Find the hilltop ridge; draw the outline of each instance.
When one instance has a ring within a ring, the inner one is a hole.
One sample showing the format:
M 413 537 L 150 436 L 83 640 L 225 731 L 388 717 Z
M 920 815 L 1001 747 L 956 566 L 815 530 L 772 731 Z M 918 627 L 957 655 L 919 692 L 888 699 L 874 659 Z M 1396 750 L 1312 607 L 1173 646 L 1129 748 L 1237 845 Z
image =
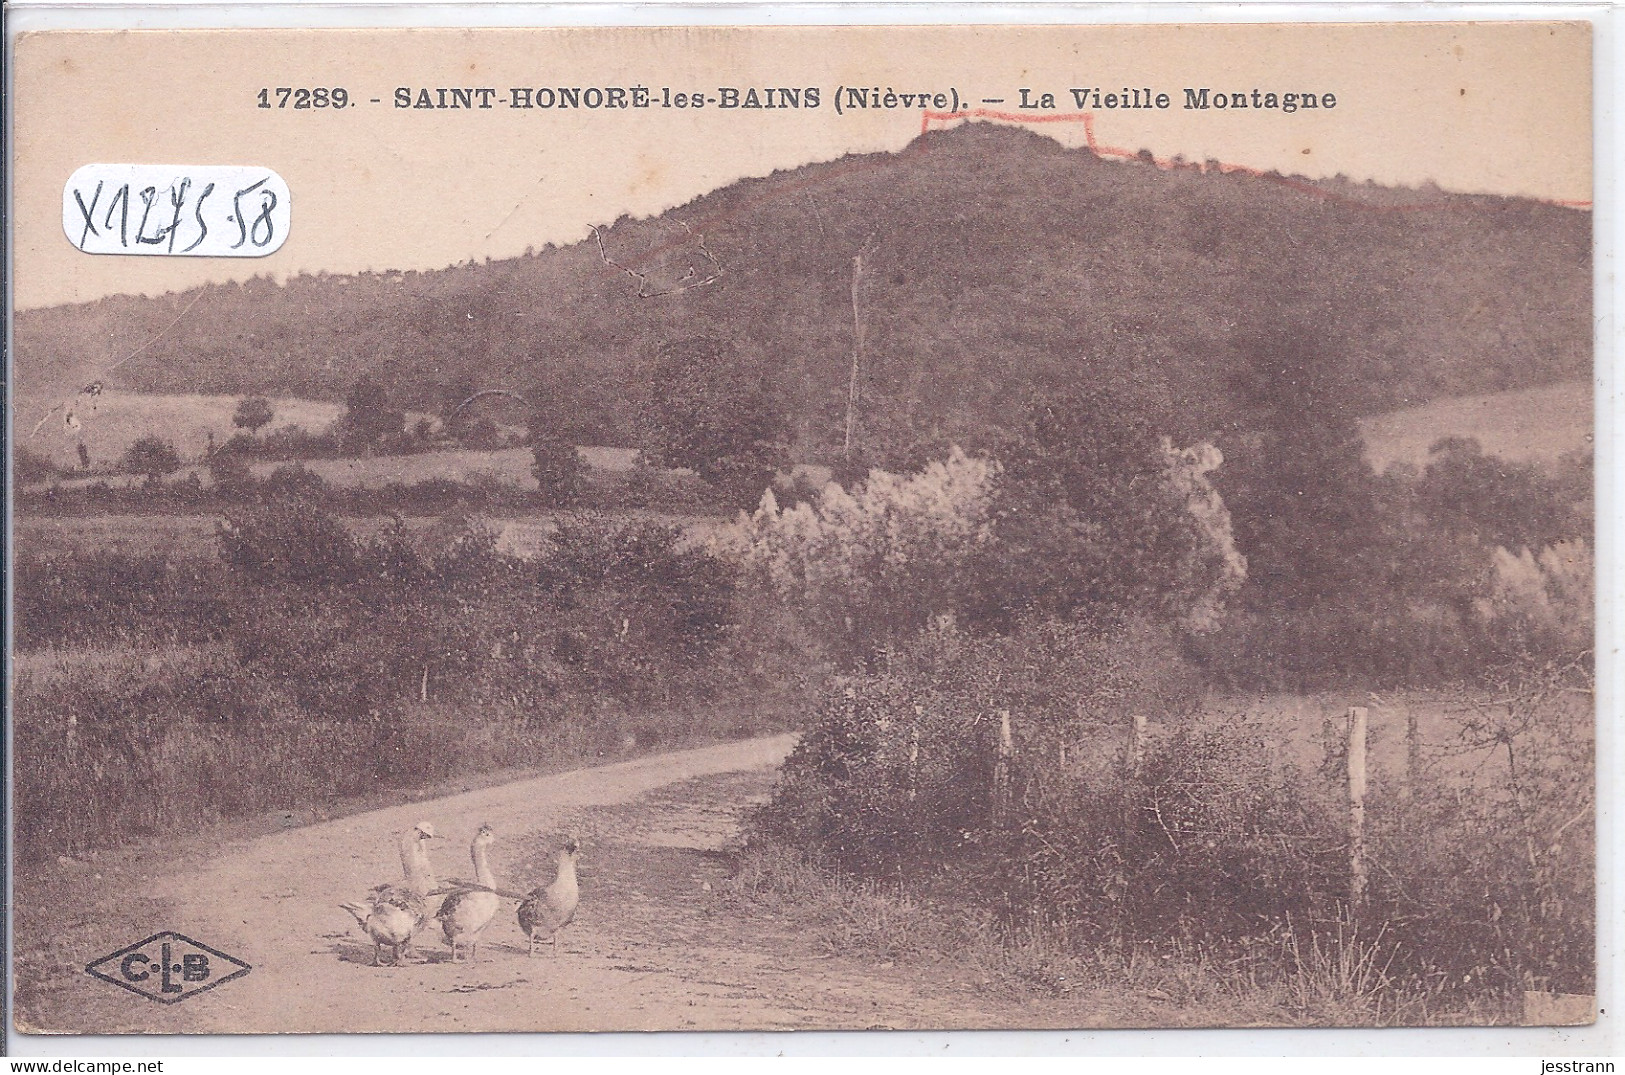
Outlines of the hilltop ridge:
M 1519 199 L 1391 188 L 1109 160 L 1011 126 L 970 123 L 923 135 L 901 152 L 850 156 L 738 182 L 647 220 L 623 218 L 569 246 L 449 269 L 248 281 L 152 298 L 118 297 L 16 315 L 17 390 L 26 393 L 64 386 L 152 340 L 106 378 L 110 387 L 149 392 L 269 393 L 335 400 L 364 372 L 393 387 L 399 405 L 432 410 L 461 387 L 509 387 L 554 401 L 580 443 L 629 443 L 655 348 L 666 339 L 708 335 L 731 341 L 740 362 L 762 372 L 795 417 L 803 455 L 837 441 L 853 347 L 853 257 L 864 254 L 857 303 L 866 334 L 863 431 L 879 441 L 1006 424 L 1024 388 L 1092 374 L 1156 382 L 1195 427 L 1246 426 L 1259 379 L 1282 374 L 1260 366 L 1258 336 L 1313 336 L 1355 412 L 1368 414 L 1446 396 L 1538 386 L 1590 374 L 1590 213 Z

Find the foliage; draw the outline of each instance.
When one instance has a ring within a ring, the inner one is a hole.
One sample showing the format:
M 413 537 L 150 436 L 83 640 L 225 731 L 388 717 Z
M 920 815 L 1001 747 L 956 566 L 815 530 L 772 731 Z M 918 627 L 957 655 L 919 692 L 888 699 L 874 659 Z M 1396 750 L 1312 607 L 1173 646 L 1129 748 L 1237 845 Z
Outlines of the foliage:
M 726 502 L 740 508 L 754 504 L 787 460 L 788 427 L 783 409 L 770 395 L 759 371 L 754 373 L 738 359 L 729 343 L 702 338 L 669 342 L 659 349 L 651 379 L 651 397 L 645 426 L 649 446 L 669 466 L 691 468 L 716 487 Z
M 589 516 L 562 523 L 538 566 L 539 583 L 564 606 L 592 609 L 591 619 L 606 626 L 614 642 L 610 652 L 653 646 L 664 652 L 703 655 L 719 644 L 736 621 L 735 596 L 737 575 L 732 567 L 703 549 L 686 544 L 679 528 L 645 521 L 607 519 Z
M 236 499 L 248 495 L 255 487 L 254 477 L 247 461 L 236 451 L 226 448 L 214 452 L 207 459 L 206 463 L 212 484 L 220 496 Z
M 1198 689 L 1168 673 L 1179 666 L 1166 627 L 1134 636 L 1092 636 L 1078 625 L 1028 624 L 1007 639 L 973 639 L 936 631 L 876 673 L 847 680 L 827 695 L 788 763 L 774 798 L 751 819 L 751 846 L 790 848 L 861 878 L 893 878 L 915 900 L 944 877 L 954 877 L 956 897 L 997 914 L 1010 940 L 1036 930 L 1073 955 L 1150 952 L 1223 963 L 1256 988 L 1283 989 L 1302 1010 L 1330 1011 L 1347 1002 L 1349 1017 L 1390 1020 L 1404 1003 L 1410 1021 L 1475 1003 L 1516 1011 L 1523 990 L 1594 991 L 1592 682 L 1586 656 L 1516 667 L 1494 691 L 1465 691 L 1454 704 L 1455 741 L 1424 759 L 1403 790 L 1379 782 L 1367 797 L 1368 888 L 1356 903 L 1349 874 L 1344 753 L 1333 749 L 1318 772 L 1302 768 L 1277 753 L 1259 731 L 1233 721 L 1190 719 Z M 1160 715 L 1161 728 L 1131 750 L 1134 713 Z M 1564 578 L 1578 579 L 1582 570 L 1571 553 Z M 1547 600 L 1562 587 L 1548 579 Z
M 1209 476 L 1224 460 L 1216 448 L 1204 443 L 1181 451 L 1157 431 L 1156 407 L 1102 385 L 1079 385 L 1033 402 L 1022 436 L 1003 451 L 1005 470 L 991 514 L 992 536 L 976 568 L 981 587 L 976 618 L 1000 624 L 1029 613 L 1084 619 L 1101 626 L 1130 615 L 1154 614 L 1206 630 L 1215 626 L 1226 599 L 1246 577 L 1247 563 L 1232 538 L 1230 514 Z
M 222 582 L 214 573 L 164 552 L 146 554 L 107 550 L 84 550 L 71 554 L 43 554 L 19 549 L 12 561 L 15 639 L 18 652 L 36 651 L 48 646 L 100 647 L 145 644 L 192 643 L 217 638 L 230 614 L 221 606 L 218 589 Z
M 1197 698 L 1196 684 L 1181 665 L 1166 629 L 1141 621 L 1110 636 L 1096 636 L 1076 624 L 1032 623 L 1009 636 L 974 638 L 940 625 L 895 655 L 886 668 L 833 684 L 784 769 L 776 799 L 754 822 L 759 835 L 816 850 L 855 870 L 885 875 L 899 869 L 918 870 L 976 855 L 1029 808 L 1045 780 L 1034 766 L 1065 752 L 1078 759 L 1116 754 L 1116 740 L 1136 712 L 1188 712 Z M 1009 715 L 1017 761 L 1008 774 L 1008 810 L 998 805 L 1000 711 Z
M 29 485 L 45 481 L 56 475 L 56 468 L 49 456 L 22 445 L 14 445 L 12 455 L 13 478 L 18 485 Z
M 1465 535 L 1478 544 L 1512 550 L 1538 549 L 1583 533 L 1570 505 L 1560 496 L 1557 485 L 1532 464 L 1514 462 L 1485 455 L 1476 439 L 1444 438 L 1431 447 L 1429 464 L 1415 486 L 1415 502 L 1435 533 Z
M 274 411 L 269 401 L 261 396 L 252 396 L 241 399 L 232 417 L 233 426 L 247 430 L 250 435 L 258 434 L 259 429 L 270 423 L 274 416 Z
M 267 502 L 290 501 L 312 504 L 317 503 L 330 496 L 333 491 L 326 481 L 314 472 L 298 464 L 277 467 L 259 486 Z
M 549 425 L 533 425 L 530 434 L 530 444 L 533 456 L 531 471 L 538 483 L 541 498 L 545 503 L 562 506 L 575 502 L 582 494 L 586 479 L 587 467 L 575 445 L 558 436 Z
M 938 618 L 956 616 L 965 604 L 968 566 L 978 549 L 992 538 L 987 518 L 999 465 L 953 448 L 946 461 L 931 462 L 918 474 L 901 476 L 874 469 L 854 495 L 831 482 L 814 501 L 781 511 L 771 490 L 763 494 L 759 508 L 716 539 L 768 590 L 801 612 L 842 663 L 864 662 L 883 650 L 895 647 Z
M 180 469 L 181 461 L 172 443 L 156 434 L 151 434 L 142 437 L 131 444 L 123 457 L 122 466 L 127 473 L 144 475 L 153 483 Z
M 341 521 L 304 501 L 289 497 L 246 512 L 230 513 L 218 524 L 217 533 L 222 561 L 259 584 L 336 584 L 353 577 L 359 562 L 359 547 Z
M 1264 176 L 1126 166 L 1009 126 L 973 123 L 923 136 L 921 151 L 815 164 L 737 183 L 647 220 L 624 219 L 599 231 L 610 258 L 644 272 L 654 290 L 677 289 L 710 251 L 723 267 L 713 283 L 651 300 L 631 277 L 607 275 L 596 238 L 518 257 L 430 272 L 303 276 L 216 285 L 171 298 L 112 297 L 97 303 L 18 312 L 15 341 L 26 393 L 35 371 L 58 370 L 103 346 L 111 317 L 150 346 L 117 370 L 116 387 L 246 395 L 298 386 L 318 399 L 343 399 L 356 365 L 333 359 L 337 325 L 347 354 L 382 363 L 397 404 L 437 413 L 443 386 L 458 381 L 545 389 L 583 419 L 575 444 L 633 444 L 650 364 L 633 341 L 674 340 L 723 325 L 742 351 L 772 353 L 785 373 L 775 388 L 815 449 L 839 448 L 851 361 L 851 254 L 879 236 L 866 266 L 861 428 L 896 427 L 922 437 L 941 425 L 965 448 L 985 448 L 962 433 L 970 418 L 1010 425 L 1023 389 L 1062 380 L 1081 354 L 1095 354 L 1112 370 L 1158 367 L 1203 432 L 1244 428 L 1239 377 L 1249 364 L 1245 329 L 1265 315 L 1327 330 L 1340 344 L 1350 410 L 1365 415 L 1423 400 L 1590 376 L 1591 215 L 1583 210 L 1438 192 L 1391 191 L 1332 181 L 1307 214 L 1303 194 Z M 1417 214 L 1372 212 L 1369 203 L 1400 201 L 1437 207 Z M 203 294 L 187 319 L 160 337 L 178 307 Z M 241 339 L 275 342 L 244 363 Z M 1079 206 L 1112 206 L 1080 221 Z
M 400 435 L 405 430 L 405 414 L 391 403 L 388 391 L 380 383 L 365 375 L 355 382 L 345 396 L 346 411 L 339 423 L 341 442 L 351 451 L 372 451 L 377 449 L 386 438 Z
M 1325 332 L 1292 328 L 1256 334 L 1250 342 L 1246 389 L 1253 411 L 1243 433 L 1221 442 L 1228 462 L 1216 481 L 1234 518 L 1236 544 L 1249 562 L 1248 582 L 1239 597 L 1247 607 L 1278 612 L 1344 603 L 1367 594 L 1373 560 L 1381 559 L 1382 529 L 1376 501 L 1377 481 L 1366 462 L 1346 362 L 1320 343 Z
M 1477 609 L 1503 658 L 1510 658 L 1514 667 L 1539 666 L 1554 656 L 1589 653 L 1594 633 L 1595 569 L 1591 549 L 1584 541 L 1566 541 L 1542 549 L 1538 556 L 1525 547 L 1516 557 L 1504 548 L 1494 549 L 1494 572 L 1490 595 L 1477 603 Z

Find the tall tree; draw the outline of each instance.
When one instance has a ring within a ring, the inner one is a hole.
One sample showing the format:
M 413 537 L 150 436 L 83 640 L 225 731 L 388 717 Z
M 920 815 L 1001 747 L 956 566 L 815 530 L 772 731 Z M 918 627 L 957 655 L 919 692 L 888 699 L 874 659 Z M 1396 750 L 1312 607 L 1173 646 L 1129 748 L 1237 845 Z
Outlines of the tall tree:
M 341 420 L 342 438 L 350 450 L 374 451 L 386 437 L 399 435 L 405 429 L 405 414 L 391 405 L 387 390 L 369 376 L 363 376 L 353 386 L 345 398 L 346 412 Z
M 1175 451 L 1162 432 L 1167 423 L 1159 387 L 1110 384 L 1095 376 L 1032 399 L 1021 435 L 998 450 L 1005 469 L 992 513 L 994 541 L 987 546 L 977 572 L 983 588 L 976 615 L 997 625 L 1023 614 L 1040 614 L 1105 624 L 1136 613 L 1173 619 L 1190 616 L 1198 607 L 1209 608 L 1245 573 L 1244 563 L 1231 542 L 1229 515 L 1206 477 L 1220 459 L 1209 445 L 1196 453 Z
M 1228 460 L 1217 481 L 1234 516 L 1237 542 L 1250 563 L 1247 602 L 1257 608 L 1309 608 L 1345 600 L 1362 591 L 1382 542 L 1375 476 L 1365 460 L 1362 435 L 1357 422 L 1359 394 L 1347 382 L 1347 372 L 1312 328 L 1299 328 L 1256 335 L 1248 344 L 1250 360 L 1242 390 L 1257 416 L 1249 420 L 1250 429 L 1221 442 Z
M 659 350 L 651 383 L 651 400 L 645 419 L 645 435 L 649 448 L 670 466 L 691 468 L 716 487 L 730 505 L 745 508 L 752 507 L 771 484 L 775 473 L 788 462 L 788 424 L 780 404 L 769 392 L 759 367 L 741 360 L 730 343 L 714 339 L 698 338 L 668 343 Z

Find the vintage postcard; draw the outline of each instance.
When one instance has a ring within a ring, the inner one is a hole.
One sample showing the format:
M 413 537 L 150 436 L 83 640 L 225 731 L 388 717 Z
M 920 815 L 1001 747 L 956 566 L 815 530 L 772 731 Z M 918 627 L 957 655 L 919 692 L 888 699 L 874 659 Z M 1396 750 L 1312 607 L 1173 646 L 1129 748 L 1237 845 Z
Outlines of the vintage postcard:
M 1597 1018 L 1593 610 L 1592 37 L 1586 22 L 32 31 L 13 41 L 10 667 L 15 1031 L 42 1034 L 1480 1026 L 1582 1026 Z

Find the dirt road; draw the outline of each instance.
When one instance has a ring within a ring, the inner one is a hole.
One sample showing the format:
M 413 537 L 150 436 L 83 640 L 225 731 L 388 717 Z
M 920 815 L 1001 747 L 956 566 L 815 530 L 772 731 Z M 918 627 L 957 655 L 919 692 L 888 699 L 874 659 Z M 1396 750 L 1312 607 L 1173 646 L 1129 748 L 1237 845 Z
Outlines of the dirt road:
M 250 975 L 166 1007 L 78 973 L 53 994 L 43 1028 L 66 1032 L 164 1033 L 545 1031 L 997 1026 L 1010 1016 L 986 1010 L 965 983 L 821 955 L 769 917 L 742 920 L 715 897 L 727 874 L 719 850 L 735 835 L 742 810 L 765 797 L 793 737 L 779 736 L 698 749 L 534 779 L 293 829 L 241 842 L 186 870 L 170 864 L 141 887 L 165 918 L 149 925 L 195 938 L 252 964 Z M 428 819 L 446 839 L 435 848 L 435 865 L 443 876 L 468 876 L 467 843 L 480 823 L 491 823 L 500 838 L 491 853 L 500 884 L 524 890 L 552 877 L 551 859 L 565 832 L 582 838 L 582 905 L 577 921 L 562 935 L 559 956 L 529 959 L 509 902 L 487 933 L 477 964 L 452 964 L 438 934 L 423 936 L 418 961 L 399 967 L 370 967 L 372 947 L 338 905 L 401 873 L 395 846 L 400 831 Z

